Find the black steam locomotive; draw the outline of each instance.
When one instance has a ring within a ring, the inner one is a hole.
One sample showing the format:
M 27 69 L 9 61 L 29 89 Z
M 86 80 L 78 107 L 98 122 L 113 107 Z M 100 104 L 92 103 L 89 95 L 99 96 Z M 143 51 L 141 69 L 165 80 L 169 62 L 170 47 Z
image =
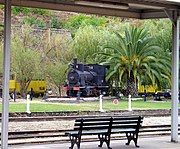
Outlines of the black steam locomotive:
M 101 94 L 107 94 L 108 90 L 108 86 L 106 81 L 105 78 L 108 67 L 108 66 L 101 65 L 97 64 L 85 64 L 79 63 L 78 64 L 77 59 L 73 59 L 73 61 L 70 65 L 70 69 L 67 74 L 67 81 L 65 87 L 64 85 L 67 95 L 70 96 L 74 97 L 81 96 L 87 96 L 85 97 L 92 96 L 98 96 Z

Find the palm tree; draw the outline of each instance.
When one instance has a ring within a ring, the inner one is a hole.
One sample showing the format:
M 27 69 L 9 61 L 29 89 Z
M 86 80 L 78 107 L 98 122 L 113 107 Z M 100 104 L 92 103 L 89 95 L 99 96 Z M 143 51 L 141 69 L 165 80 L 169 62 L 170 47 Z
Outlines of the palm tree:
M 156 45 L 153 38 L 151 38 L 147 31 L 138 28 L 132 27 L 130 29 L 126 29 L 124 35 L 119 34 L 121 33 L 115 32 L 116 38 L 116 40 L 112 39 L 114 40 L 110 44 L 105 47 L 105 53 L 101 53 L 106 57 L 106 60 L 103 62 L 110 65 L 111 66 L 108 74 L 107 79 L 115 79 L 119 81 L 119 83 L 120 83 L 124 82 L 126 87 L 126 95 L 132 94 L 130 95 L 135 96 L 139 95 L 138 94 L 138 83 L 140 83 L 144 81 L 149 81 L 153 84 L 157 83 L 159 85 L 162 79 L 165 78 L 169 80 L 170 83 L 170 60 L 169 56 L 165 55 L 160 47 Z

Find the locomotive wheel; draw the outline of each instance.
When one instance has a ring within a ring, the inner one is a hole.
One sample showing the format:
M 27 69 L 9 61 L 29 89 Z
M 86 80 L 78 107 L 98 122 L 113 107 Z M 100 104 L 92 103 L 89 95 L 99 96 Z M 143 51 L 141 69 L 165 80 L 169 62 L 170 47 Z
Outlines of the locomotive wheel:
M 67 96 L 70 96 L 70 92 L 68 90 L 66 93 Z
M 73 91 L 72 97 L 73 95 L 73 97 L 77 97 L 77 92 L 79 91 Z
M 73 97 L 77 97 L 77 91 L 69 90 L 71 91 L 68 91 L 66 92 L 67 96 Z
M 87 93 L 84 89 L 81 94 L 81 96 L 86 97 L 87 95 Z

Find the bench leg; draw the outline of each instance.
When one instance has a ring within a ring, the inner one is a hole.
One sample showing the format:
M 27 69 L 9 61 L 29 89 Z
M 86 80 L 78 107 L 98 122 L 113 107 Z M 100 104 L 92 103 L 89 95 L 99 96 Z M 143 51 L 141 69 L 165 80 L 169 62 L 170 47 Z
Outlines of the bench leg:
M 132 139 L 134 142 L 136 147 L 140 147 L 137 145 L 138 135 L 139 134 L 130 133 L 126 133 L 126 135 L 128 142 L 127 141 L 126 145 L 129 145 Z
M 139 133 L 135 134 L 135 136 L 133 140 L 135 144 L 136 147 L 140 147 L 138 144 L 137 146 L 138 134 Z
M 98 147 L 102 147 L 103 143 L 105 142 L 107 145 L 108 149 L 112 149 L 110 146 L 110 135 L 102 134 L 98 134 L 98 136 L 100 143 L 98 146 Z
M 80 149 L 81 137 L 77 136 L 69 136 L 71 143 L 71 147 L 70 145 L 69 149 L 73 149 L 75 144 L 77 145 L 77 149 Z
M 128 142 L 127 141 L 126 145 L 129 145 L 132 139 L 132 133 L 126 133 L 126 135 Z

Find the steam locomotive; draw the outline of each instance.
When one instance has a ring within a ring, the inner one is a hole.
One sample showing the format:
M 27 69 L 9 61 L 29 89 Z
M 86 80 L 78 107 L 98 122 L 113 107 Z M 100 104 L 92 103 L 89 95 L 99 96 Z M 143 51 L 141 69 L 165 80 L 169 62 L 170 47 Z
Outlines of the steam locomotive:
M 64 87 L 68 96 L 76 97 L 81 96 L 85 97 L 94 96 L 98 96 L 101 94 L 102 94 L 106 95 L 108 91 L 108 85 L 105 79 L 106 73 L 108 69 L 108 66 L 96 64 L 85 64 L 79 63 L 78 64 L 77 59 L 73 59 L 73 61 L 70 65 L 70 68 L 67 74 L 67 81 L 65 86 Z

